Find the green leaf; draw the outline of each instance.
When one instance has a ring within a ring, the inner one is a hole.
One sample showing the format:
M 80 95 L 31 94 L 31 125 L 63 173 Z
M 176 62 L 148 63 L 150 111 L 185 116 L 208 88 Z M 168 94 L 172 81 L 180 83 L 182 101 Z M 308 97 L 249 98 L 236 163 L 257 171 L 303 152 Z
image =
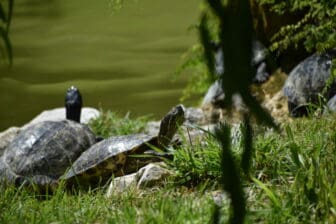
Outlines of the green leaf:
M 272 202 L 277 209 L 281 208 L 281 205 L 275 194 L 263 183 L 257 179 L 253 177 L 251 177 L 251 180 L 255 183 L 262 189 L 263 189 L 266 194 L 268 197 Z

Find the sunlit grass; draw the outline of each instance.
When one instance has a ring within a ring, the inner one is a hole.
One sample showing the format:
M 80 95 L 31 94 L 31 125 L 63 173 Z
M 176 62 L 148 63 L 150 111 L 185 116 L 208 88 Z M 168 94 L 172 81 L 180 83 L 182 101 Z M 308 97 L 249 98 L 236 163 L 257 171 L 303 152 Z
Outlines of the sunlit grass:
M 106 138 L 106 137 L 118 135 L 123 135 L 139 133 L 145 130 L 146 124 L 149 119 L 148 115 L 136 118 L 131 118 L 130 112 L 124 115 L 113 111 L 105 111 L 101 109 L 101 115 L 98 117 L 91 120 L 89 124 L 90 127 L 96 135 Z
M 102 188 L 85 192 L 70 193 L 65 191 L 63 187 L 59 187 L 51 197 L 41 197 L 25 189 L 6 188 L 0 190 L 0 223 L 209 223 L 213 215 L 214 204 L 210 195 L 212 191 L 220 189 L 221 168 L 221 148 L 213 136 L 208 135 L 203 142 L 190 145 L 187 138 L 180 148 L 176 149 L 174 161 L 169 162 L 170 168 L 176 172 L 163 188 L 153 190 L 149 189 L 140 191 L 133 190 L 114 195 L 110 198 L 105 197 L 106 189 Z M 254 143 L 255 151 L 249 176 L 241 174 L 244 178 L 243 183 L 247 205 L 247 212 L 246 223 L 336 223 L 336 178 L 335 174 L 336 166 L 335 154 L 336 142 L 336 116 L 329 116 L 321 118 L 308 118 L 300 119 L 288 124 L 283 124 L 281 132 L 257 133 Z M 235 144 L 232 150 L 234 158 L 239 162 L 242 149 L 241 145 Z M 225 219 L 228 215 L 228 206 L 222 209 Z

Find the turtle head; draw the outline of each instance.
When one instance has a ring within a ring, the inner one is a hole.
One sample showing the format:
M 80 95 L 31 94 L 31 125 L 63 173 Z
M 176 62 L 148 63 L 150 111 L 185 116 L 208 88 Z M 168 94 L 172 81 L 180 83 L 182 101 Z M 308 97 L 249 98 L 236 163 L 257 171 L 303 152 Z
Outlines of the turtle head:
M 185 110 L 184 106 L 180 104 L 171 109 L 163 118 L 161 121 L 160 128 L 158 136 L 159 145 L 162 147 L 167 147 L 170 142 L 178 129 L 179 126 L 182 125 L 185 120 Z
M 82 105 L 82 99 L 81 95 L 79 91 L 76 87 L 72 86 L 67 90 L 65 98 L 66 115 L 66 119 L 72 120 L 78 122 L 80 122 L 80 118 Z

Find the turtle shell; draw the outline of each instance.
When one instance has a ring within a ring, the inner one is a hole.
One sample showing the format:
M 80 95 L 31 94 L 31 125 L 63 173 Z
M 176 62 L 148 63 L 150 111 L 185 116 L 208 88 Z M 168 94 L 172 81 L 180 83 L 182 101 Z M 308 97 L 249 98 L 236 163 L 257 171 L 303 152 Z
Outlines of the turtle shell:
M 323 54 L 316 53 L 307 58 L 297 65 L 290 73 L 288 78 L 285 83 L 283 90 L 285 96 L 287 96 L 289 104 L 296 106 L 306 105 L 310 103 L 317 103 L 319 93 L 323 90 L 326 85 L 326 83 L 330 76 L 331 72 L 332 60 L 335 55 L 331 52 L 321 53 Z M 333 93 L 335 84 L 333 83 L 325 95 L 328 99 L 336 93 Z
M 153 146 L 157 146 L 158 144 L 157 136 L 142 134 L 132 134 L 134 135 L 114 136 L 93 145 L 80 156 L 62 178 L 66 180 L 70 183 L 77 182 L 94 184 L 99 182 L 108 180 L 113 175 L 116 177 L 134 172 L 143 166 L 147 164 L 144 160 L 141 163 L 141 158 L 130 158 L 128 155 L 141 154 L 148 150 Z
M 2 161 L 1 170 L 6 170 L 5 172 L 1 172 L 0 177 L 7 179 L 7 181 L 14 183 L 22 182 L 22 180 L 31 180 L 38 185 L 44 185 L 53 180 L 57 180 L 65 171 L 81 154 L 85 150 L 95 143 L 95 136 L 87 126 L 68 120 L 62 121 L 47 121 L 36 124 L 22 131 L 7 147 L 1 159 Z

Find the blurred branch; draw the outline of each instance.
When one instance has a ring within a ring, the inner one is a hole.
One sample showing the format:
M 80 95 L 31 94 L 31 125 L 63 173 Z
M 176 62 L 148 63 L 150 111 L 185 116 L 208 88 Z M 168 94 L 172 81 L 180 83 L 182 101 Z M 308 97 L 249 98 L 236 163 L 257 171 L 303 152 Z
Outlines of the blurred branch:
M 0 2 L 0 40 L 2 40 L 0 46 L 1 49 L 4 49 L 5 54 L 3 56 L 5 59 L 7 56 L 10 66 L 12 63 L 12 58 L 13 60 L 12 51 L 12 47 L 9 36 L 9 30 L 11 22 L 12 14 L 13 12 L 14 0 L 7 0 L 7 10 L 6 12 L 4 5 L 6 5 L 2 2 Z

